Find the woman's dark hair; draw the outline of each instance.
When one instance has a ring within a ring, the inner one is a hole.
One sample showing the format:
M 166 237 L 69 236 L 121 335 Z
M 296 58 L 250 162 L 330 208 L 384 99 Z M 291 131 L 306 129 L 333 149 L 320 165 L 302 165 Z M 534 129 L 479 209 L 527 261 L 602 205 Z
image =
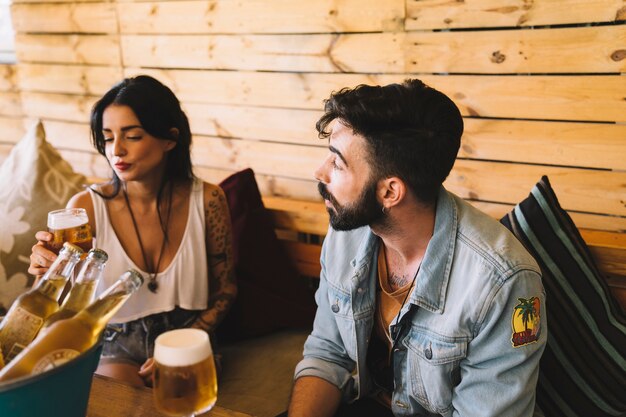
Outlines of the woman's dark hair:
M 376 179 L 396 176 L 404 180 L 420 201 L 429 204 L 436 202 L 439 189 L 452 168 L 460 146 L 460 139 L 463 132 L 463 121 L 457 106 L 445 94 L 425 85 L 420 79 L 405 80 L 402 84 L 393 84 L 385 86 L 374 86 L 360 85 L 352 89 L 346 88 L 332 94 L 325 102 L 325 113 L 317 122 L 316 127 L 320 138 L 329 138 L 328 126 L 333 120 L 337 119 L 365 138 L 368 144 L 369 159 Z
M 130 107 L 136 115 L 144 130 L 159 139 L 176 141 L 176 146 L 168 152 L 163 182 L 159 191 L 159 199 L 166 182 L 185 182 L 194 178 L 192 167 L 190 151 L 191 143 L 191 133 L 188 120 L 181 108 L 179 100 L 169 88 L 157 80 L 147 75 L 142 75 L 125 79 L 110 89 L 93 107 L 91 114 L 91 130 L 92 142 L 99 153 L 106 157 L 102 122 L 104 110 L 111 105 L 124 105 Z M 112 194 L 103 197 L 112 198 L 119 192 L 121 184 L 118 176 L 113 172 L 112 183 L 114 187 Z M 172 134 L 172 128 L 178 129 L 178 135 Z

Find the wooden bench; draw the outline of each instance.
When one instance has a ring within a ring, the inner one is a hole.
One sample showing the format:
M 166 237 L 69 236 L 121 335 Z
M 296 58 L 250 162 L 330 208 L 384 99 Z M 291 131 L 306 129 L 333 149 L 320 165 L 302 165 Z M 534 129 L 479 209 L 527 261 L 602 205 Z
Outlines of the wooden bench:
M 328 216 L 324 204 L 320 202 L 303 201 L 278 197 L 264 197 L 264 203 L 267 209 L 272 213 L 278 237 L 283 241 L 287 252 L 296 266 L 300 274 L 310 277 L 318 277 L 320 270 L 319 260 L 323 238 L 327 231 L 328 225 Z M 610 289 L 624 311 L 626 311 L 626 233 L 597 230 L 581 228 L 579 229 Z M 497 218 L 503 214 L 498 209 L 487 212 Z

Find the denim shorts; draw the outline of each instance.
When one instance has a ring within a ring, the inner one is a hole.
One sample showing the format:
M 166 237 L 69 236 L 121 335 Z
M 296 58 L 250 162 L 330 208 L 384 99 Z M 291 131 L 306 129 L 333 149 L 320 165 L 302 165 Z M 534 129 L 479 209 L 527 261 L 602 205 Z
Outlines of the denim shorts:
M 167 330 L 190 327 L 198 316 L 198 311 L 185 310 L 177 307 L 173 311 L 150 315 L 127 323 L 110 323 L 105 329 L 103 337 L 104 341 L 103 345 L 102 358 L 107 360 L 123 362 L 130 362 L 141 366 L 148 358 L 153 356 L 154 344 L 156 337 Z

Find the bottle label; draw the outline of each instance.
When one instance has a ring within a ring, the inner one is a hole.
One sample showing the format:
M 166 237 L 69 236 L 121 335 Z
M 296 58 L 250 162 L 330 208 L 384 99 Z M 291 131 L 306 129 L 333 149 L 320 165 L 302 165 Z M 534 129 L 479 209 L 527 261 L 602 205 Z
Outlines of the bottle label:
M 39 360 L 34 366 L 32 370 L 32 374 L 38 374 L 49 370 L 57 367 L 65 363 L 78 356 L 81 352 L 71 349 L 59 349 L 50 352 Z
M 36 336 L 43 324 L 44 320 L 40 317 L 31 313 L 18 305 L 11 311 L 6 325 L 2 331 L 1 343 L 5 359 L 7 363 L 20 353 Z

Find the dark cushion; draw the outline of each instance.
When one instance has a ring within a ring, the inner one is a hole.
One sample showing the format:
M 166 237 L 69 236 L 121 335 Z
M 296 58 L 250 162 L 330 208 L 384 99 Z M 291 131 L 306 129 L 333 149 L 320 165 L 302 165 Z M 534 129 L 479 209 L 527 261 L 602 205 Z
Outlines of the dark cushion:
M 626 318 L 615 301 L 597 268 L 584 241 L 570 217 L 560 206 L 548 179 L 545 175 L 531 191 L 530 195 L 500 221 L 515 234 L 537 260 L 542 270 L 545 289 L 548 326 L 548 344 L 541 360 L 537 394 L 537 404 L 546 417 L 575 416 L 620 416 L 626 414 Z
M 268 333 L 283 328 L 311 327 L 315 312 L 314 291 L 308 287 L 306 280 L 300 277 L 276 236 L 270 213 L 264 207 L 252 169 L 246 169 L 230 176 L 220 183 L 228 201 L 233 229 L 234 261 L 238 284 L 238 296 L 231 310 L 216 332 L 221 340 L 236 340 Z

